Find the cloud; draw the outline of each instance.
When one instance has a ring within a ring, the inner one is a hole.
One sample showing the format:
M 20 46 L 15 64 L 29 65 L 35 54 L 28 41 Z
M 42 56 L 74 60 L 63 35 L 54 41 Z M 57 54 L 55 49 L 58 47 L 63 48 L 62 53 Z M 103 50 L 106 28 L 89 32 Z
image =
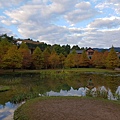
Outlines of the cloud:
M 11 36 L 14 35 L 11 30 L 8 29 L 3 27 L 4 26 L 0 26 L 0 33 L 2 34 L 6 34 L 6 33 Z
M 69 22 L 73 23 L 77 23 L 82 21 L 85 20 L 89 19 L 93 17 L 97 14 L 99 13 L 94 9 L 92 7 L 90 3 L 88 2 L 81 2 L 77 4 L 76 3 L 76 7 L 75 5 L 76 9 L 66 14 L 65 17 Z
M 30 37 L 36 39 L 40 38 L 39 39 L 41 40 L 42 39 L 46 41 L 52 42 L 53 43 L 58 42 L 55 40 L 64 41 L 66 38 L 68 34 L 69 37 L 69 31 L 67 28 L 67 31 L 64 27 L 57 25 L 53 24 L 53 21 L 55 21 L 59 20 L 60 15 L 61 17 L 68 12 L 72 10 L 74 10 L 73 9 L 77 2 L 78 3 L 76 0 L 75 1 L 71 0 L 63 0 L 59 1 L 55 0 L 51 0 L 51 2 L 52 3 L 48 4 L 48 1 L 41 2 L 41 4 L 35 4 L 36 1 L 38 3 L 39 1 L 34 0 L 34 1 L 27 3 L 27 4 L 20 7 L 16 9 L 10 11 L 6 10 L 4 13 L 10 18 L 8 19 L 3 19 L 2 22 L 3 23 L 7 25 L 18 25 L 18 32 L 24 37 Z M 65 36 L 64 40 L 62 37 L 64 37 Z M 34 3 L 33 5 L 31 4 Z
M 95 6 L 95 8 L 97 8 L 101 10 L 105 9 L 110 7 L 111 3 L 107 2 L 103 1 L 105 2 L 100 3 Z
M 26 0 L 0 0 L 0 8 L 8 7 L 12 7 L 13 5 L 17 5 L 22 2 Z
M 113 17 L 115 16 L 108 18 L 100 18 L 96 19 L 91 23 L 87 26 L 89 27 L 92 28 L 90 27 L 95 28 L 110 28 L 108 29 L 118 27 L 120 26 L 120 17 Z
M 119 35 L 120 31 L 120 28 L 116 29 L 106 29 L 102 30 L 96 29 L 87 28 L 83 29 L 84 33 L 82 35 L 82 39 L 80 36 L 80 40 L 79 37 L 76 39 L 79 39 L 79 43 L 77 44 L 82 47 L 83 46 L 90 47 L 94 47 L 92 48 L 96 47 L 101 48 L 111 47 L 112 45 L 118 47 L 119 47 L 120 41 L 119 43 L 120 33 Z
M 120 1 L 118 0 L 108 0 L 108 2 L 115 3 L 120 3 Z
M 120 36 L 119 34 L 120 32 L 120 18 L 118 13 L 120 12 L 119 9 L 120 1 L 114 0 L 103 0 L 99 2 L 100 1 L 94 0 L 95 1 L 91 0 L 89 2 L 85 2 L 84 0 L 79 1 L 77 0 L 17 0 L 19 1 L 14 0 L 10 0 L 10 2 L 8 2 L 8 0 L 4 0 L 5 1 L 0 1 L 0 5 L 4 6 L 4 8 L 3 12 L 0 17 L 0 24 L 3 24 L 0 30 L 1 33 L 7 33 L 12 34 L 13 28 L 12 31 L 5 28 L 9 28 L 11 29 L 12 27 L 16 28 L 17 32 L 23 37 L 21 38 L 32 38 L 33 40 L 37 40 L 52 44 L 67 44 L 74 45 L 78 44 L 81 47 L 111 47 L 112 45 L 117 46 L 120 44 L 119 40 Z
M 114 13 L 119 14 L 120 14 L 120 0 L 105 0 L 95 6 L 95 8 L 97 8 L 101 10 L 103 10 L 107 9 L 107 11 L 111 11 L 110 10 L 115 12 L 112 13 L 116 14 Z

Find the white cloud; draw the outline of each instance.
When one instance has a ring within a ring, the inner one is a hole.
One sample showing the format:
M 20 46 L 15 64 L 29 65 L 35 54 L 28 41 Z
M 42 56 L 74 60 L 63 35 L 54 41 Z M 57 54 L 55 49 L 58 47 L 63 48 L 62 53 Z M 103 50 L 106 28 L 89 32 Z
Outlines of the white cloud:
M 81 2 L 77 4 L 76 3 L 76 7 L 75 5 L 76 9 L 66 14 L 65 17 L 68 21 L 72 23 L 76 23 L 80 22 L 84 20 L 86 20 L 93 17 L 97 14 L 99 13 L 94 9 L 92 7 L 90 3 L 88 2 Z
M 4 26 L 0 26 L 0 36 L 2 34 L 6 34 L 6 33 L 11 36 L 14 35 L 11 30 L 8 29 L 3 27 Z
M 82 38 L 79 42 L 79 46 L 95 47 L 101 47 L 99 48 L 104 47 L 104 48 L 107 47 L 111 47 L 112 45 L 118 47 L 119 47 L 120 43 L 119 40 L 120 42 L 120 33 L 119 35 L 120 31 L 120 28 L 116 29 L 109 29 L 111 30 L 106 29 L 102 30 L 97 29 L 89 30 L 92 28 L 88 29 L 90 28 L 86 28 L 85 30 L 84 28 L 84 32 Z
M 0 0 L 0 8 L 8 7 L 12 7 L 13 5 L 17 5 L 22 2 L 26 0 Z
M 5 10 L 0 17 L 0 24 L 4 24 L 4 26 L 6 25 L 6 28 L 2 28 L 1 26 L 0 32 L 3 33 L 12 33 L 10 30 L 6 29 L 7 27 L 11 28 L 13 26 L 17 29 L 18 33 L 24 38 L 31 38 L 35 40 L 38 40 L 43 41 L 47 43 L 54 44 L 68 44 L 73 45 L 77 44 L 81 47 L 111 47 L 112 45 L 116 46 L 120 45 L 119 39 L 120 37 L 119 33 L 120 33 L 119 24 L 120 26 L 120 18 L 119 14 L 112 14 L 115 13 L 119 13 L 120 8 L 119 10 L 120 1 L 114 0 L 105 0 L 99 1 L 95 0 L 93 5 L 93 0 L 89 0 L 92 2 L 85 2 L 84 0 L 78 1 L 80 0 L 17 0 L 19 1 L 14 0 L 10 0 L 11 3 L 6 3 L 4 2 L 9 0 L 3 0 L 5 1 L 0 1 L 0 5 L 5 6 L 10 6 L 5 8 Z M 18 4 L 22 2 L 24 3 L 20 4 Z M 12 5 L 16 7 L 11 7 Z M 109 13 L 111 15 L 106 15 Z M 102 11 L 101 13 L 99 12 Z
M 101 10 L 106 9 L 104 8 L 109 8 L 111 4 L 112 3 L 104 2 L 102 3 L 100 3 L 95 6 L 95 8 L 97 8 Z
M 99 18 L 94 21 L 87 26 L 91 28 L 91 27 L 95 28 L 93 27 L 98 28 L 110 28 L 108 29 L 118 27 L 120 26 L 120 17 L 112 17 L 108 18 Z
M 120 14 L 120 0 L 105 0 L 95 6 L 95 8 L 97 8 L 101 10 L 108 9 L 108 11 L 111 9 L 113 11 L 117 14 Z
M 120 0 L 108 0 L 108 2 L 115 3 L 120 3 Z

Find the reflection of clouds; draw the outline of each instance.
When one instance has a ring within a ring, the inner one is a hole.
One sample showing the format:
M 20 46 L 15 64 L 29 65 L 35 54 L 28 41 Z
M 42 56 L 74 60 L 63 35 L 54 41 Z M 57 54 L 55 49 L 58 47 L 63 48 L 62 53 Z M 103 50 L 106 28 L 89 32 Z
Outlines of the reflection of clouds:
M 72 88 L 68 91 L 64 90 L 60 90 L 60 92 L 55 92 L 53 91 L 47 92 L 48 97 L 49 96 L 86 96 L 86 91 L 87 93 L 88 88 L 85 87 L 85 88 L 82 87 L 77 90 L 75 90 L 71 87 Z
M 116 94 L 120 95 L 120 87 L 119 85 L 116 91 Z
M 89 92 L 93 97 L 97 96 L 98 93 L 96 92 L 99 92 L 101 96 L 104 95 L 106 95 L 109 100 L 117 100 L 117 97 L 114 96 L 110 89 L 107 90 L 105 87 L 106 86 L 102 86 L 98 88 L 94 87 L 94 88 L 90 90 L 89 88 L 85 87 L 86 88 L 82 87 L 77 90 L 74 90 L 71 86 L 71 89 L 69 91 L 65 90 L 60 90 L 60 92 L 55 92 L 51 90 L 51 91 L 46 93 L 48 97 L 49 96 L 86 96 L 87 92 L 89 91 Z M 116 94 L 119 95 L 120 95 L 120 86 L 119 86 L 116 91 Z
M 17 106 L 14 105 L 9 102 L 5 104 L 6 105 L 2 107 L 4 108 L 0 109 L 0 120 L 2 119 L 5 120 L 11 120 L 15 109 L 16 109 Z
M 116 99 L 113 95 L 110 89 L 108 91 L 108 99 L 111 100 L 116 100 Z
M 103 86 L 101 87 L 100 88 L 100 93 L 107 92 L 107 89 Z
M 16 109 L 20 104 L 12 104 L 9 102 L 8 102 L 4 105 L 6 106 L 0 106 L 0 120 L 12 120 L 14 112 Z
M 45 93 L 49 96 L 86 96 L 87 92 L 90 91 L 90 93 L 93 97 L 96 96 L 97 96 L 97 91 L 98 91 L 101 93 L 99 94 L 106 93 L 107 96 L 109 100 L 115 100 L 119 99 L 120 95 L 120 87 L 119 85 L 115 93 L 117 95 L 119 95 L 117 97 L 113 95 L 113 94 L 109 88 L 107 89 L 106 90 L 105 86 L 102 86 L 98 88 L 95 87 L 92 89 L 91 90 L 86 87 L 84 88 L 85 87 L 81 87 L 77 90 L 74 90 L 71 86 L 71 89 L 69 91 L 65 90 L 60 90 L 60 92 L 55 92 L 51 90 L 52 91 Z M 24 102 L 20 104 L 12 104 L 9 102 L 5 104 L 5 106 L 0 105 L 0 120 L 12 120 L 14 112 L 17 108 L 19 106 L 24 103 Z

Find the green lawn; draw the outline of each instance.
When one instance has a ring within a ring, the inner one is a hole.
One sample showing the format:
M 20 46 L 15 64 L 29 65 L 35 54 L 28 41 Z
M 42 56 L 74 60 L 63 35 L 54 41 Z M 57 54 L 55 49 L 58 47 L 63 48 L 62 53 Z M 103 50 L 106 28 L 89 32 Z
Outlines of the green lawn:
M 91 68 L 71 68 L 67 69 L 48 69 L 34 70 L 28 70 L 22 69 L 24 70 L 20 69 L 15 70 L 15 72 L 14 72 L 11 70 L 0 70 L 0 74 L 9 73 L 33 73 L 36 72 L 34 73 L 40 72 L 49 71 L 47 72 L 54 71 L 63 71 L 70 72 L 68 71 L 81 72 L 90 72 L 103 73 L 120 73 L 120 71 L 111 70 L 109 69 L 105 69 Z

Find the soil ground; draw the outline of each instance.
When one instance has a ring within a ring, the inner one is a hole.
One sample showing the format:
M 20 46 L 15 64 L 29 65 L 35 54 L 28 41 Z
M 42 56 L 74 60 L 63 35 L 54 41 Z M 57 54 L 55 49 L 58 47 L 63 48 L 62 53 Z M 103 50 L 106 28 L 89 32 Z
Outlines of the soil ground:
M 27 113 L 29 116 L 29 120 L 120 120 L 120 104 L 118 104 L 111 102 L 107 101 L 109 102 L 93 99 L 69 99 L 64 98 L 60 99 L 52 99 L 44 100 L 36 102 L 33 104 L 29 106 L 29 109 Z

